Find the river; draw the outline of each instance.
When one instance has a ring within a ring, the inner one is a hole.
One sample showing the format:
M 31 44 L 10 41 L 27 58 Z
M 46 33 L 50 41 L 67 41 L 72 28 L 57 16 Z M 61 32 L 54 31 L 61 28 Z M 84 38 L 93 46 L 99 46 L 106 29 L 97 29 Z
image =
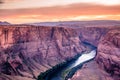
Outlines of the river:
M 93 46 L 87 43 L 83 43 L 88 46 L 90 46 L 88 47 L 92 50 L 85 52 L 81 53 L 81 55 L 77 55 L 72 59 L 64 63 L 58 65 L 42 74 L 38 76 L 38 80 L 67 80 L 72 77 L 77 70 L 82 68 L 83 64 L 84 64 L 94 59 L 96 55 L 96 47 Z

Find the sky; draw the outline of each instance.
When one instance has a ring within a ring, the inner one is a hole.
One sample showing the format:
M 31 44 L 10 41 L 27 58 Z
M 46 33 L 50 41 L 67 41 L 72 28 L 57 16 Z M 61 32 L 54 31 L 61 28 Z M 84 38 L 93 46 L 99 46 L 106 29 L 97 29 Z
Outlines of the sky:
M 50 21 L 48 22 L 59 21 L 69 21 L 76 20 L 74 21 L 83 20 L 120 20 L 120 0 L 0 0 L 0 21 L 6 21 L 12 23 L 18 24 L 19 23 L 43 22 Z

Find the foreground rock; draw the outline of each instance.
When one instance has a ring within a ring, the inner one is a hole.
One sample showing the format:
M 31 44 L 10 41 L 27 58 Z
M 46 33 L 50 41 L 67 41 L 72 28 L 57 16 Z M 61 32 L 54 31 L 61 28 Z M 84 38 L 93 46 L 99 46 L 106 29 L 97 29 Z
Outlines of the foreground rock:
M 68 80 L 113 80 L 113 78 L 107 73 L 103 70 L 99 68 L 99 67 L 96 62 L 97 61 L 92 61 L 90 62 L 85 64 L 82 68 L 83 69 L 78 70 L 72 78 Z

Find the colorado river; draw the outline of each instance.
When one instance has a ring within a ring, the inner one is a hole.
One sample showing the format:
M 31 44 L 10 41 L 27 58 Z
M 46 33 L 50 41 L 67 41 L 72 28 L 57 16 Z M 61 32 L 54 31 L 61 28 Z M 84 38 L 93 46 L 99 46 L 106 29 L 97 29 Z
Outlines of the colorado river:
M 91 52 L 82 54 L 75 62 L 71 67 L 72 68 L 77 66 L 82 63 L 92 59 L 96 56 L 96 50 L 92 50 Z
M 70 66 L 69 67 L 67 70 L 71 70 L 70 71 L 66 77 L 64 77 L 66 78 L 61 80 L 67 80 L 67 79 L 72 77 L 76 71 L 82 67 L 83 65 L 84 64 L 88 62 L 89 62 L 89 61 L 94 59 L 96 55 L 96 50 L 93 50 L 87 53 L 82 54 L 75 62 L 76 63 L 74 63 Z
M 38 80 L 67 80 L 73 76 L 75 72 L 83 66 L 83 64 L 84 64 L 94 59 L 96 55 L 96 48 L 95 47 L 90 45 L 91 44 L 88 44 L 86 45 L 90 46 L 91 50 L 86 52 L 81 53 L 81 55 L 78 55 L 74 57 L 74 58 L 69 61 L 66 62 L 58 65 L 51 69 L 46 71 L 46 72 L 41 74 L 41 75 L 38 76 Z M 84 44 L 86 44 L 85 42 Z

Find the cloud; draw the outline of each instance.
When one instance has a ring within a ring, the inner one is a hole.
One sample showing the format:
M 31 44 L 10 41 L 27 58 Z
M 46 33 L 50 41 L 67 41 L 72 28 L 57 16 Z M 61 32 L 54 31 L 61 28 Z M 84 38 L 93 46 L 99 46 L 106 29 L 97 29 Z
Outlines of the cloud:
M 5 3 L 1 0 L 0 0 L 0 4 L 1 4 Z
M 3 5 L 3 4 L 7 4 L 8 5 L 8 3 L 13 3 L 13 2 L 16 2 L 19 3 L 19 1 L 24 1 L 24 0 L 0 0 L 0 6 L 1 6 L 1 3 Z M 5 7 L 7 7 L 6 5 Z M 3 7 L 3 6 L 2 6 Z
M 32 14 L 36 15 L 40 15 L 53 16 L 63 16 L 74 15 L 72 16 L 77 15 L 94 15 L 98 14 L 96 15 L 109 14 L 120 14 L 120 5 L 112 6 L 107 6 L 92 4 L 84 4 L 86 3 L 82 4 L 81 3 L 79 4 L 74 4 L 62 6 L 45 7 L 39 8 L 32 8 L 28 9 L 30 8 L 24 9 L 0 9 L 0 13 L 1 11 L 0 16 L 2 15 L 5 16 L 21 15 L 29 15 L 27 14 L 31 15 L 29 14 L 34 15 Z
M 28 8 L 43 7 L 50 6 L 61 5 L 65 5 L 79 3 L 91 3 L 95 4 L 108 5 L 108 6 L 113 5 L 120 5 L 120 0 L 0 0 L 5 3 L 1 5 L 3 6 L 0 7 L 2 9 L 15 9 Z
M 19 1 L 21 0 L 0 0 L 2 2 L 10 2 Z
M 18 18 L 25 19 L 44 19 L 42 20 L 47 19 L 55 19 L 59 18 L 57 19 L 67 18 L 81 16 L 92 15 L 90 16 L 95 15 L 112 15 L 112 16 L 116 15 L 120 15 L 120 5 L 109 6 L 94 4 L 80 3 L 76 3 L 78 4 L 73 4 L 61 6 L 44 7 L 38 8 L 34 8 L 18 9 L 0 9 L 0 19 L 3 18 L 1 19 L 5 18 L 3 19 L 8 18 L 16 18 L 20 19 Z

